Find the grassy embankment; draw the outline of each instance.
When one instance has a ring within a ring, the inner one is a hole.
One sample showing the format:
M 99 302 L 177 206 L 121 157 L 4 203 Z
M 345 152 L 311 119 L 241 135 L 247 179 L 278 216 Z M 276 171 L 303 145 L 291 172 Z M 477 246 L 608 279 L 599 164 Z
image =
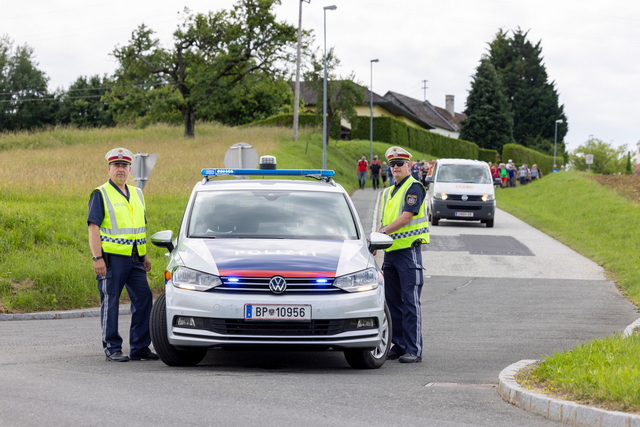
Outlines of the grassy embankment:
M 635 202 L 604 187 L 592 180 L 584 173 L 565 172 L 550 175 L 538 182 L 520 188 L 500 190 L 497 196 L 499 207 L 513 214 L 603 266 L 611 278 L 616 281 L 622 293 L 637 305 L 640 301 L 640 276 L 638 272 L 638 259 L 640 251 L 640 231 L 637 226 L 640 212 L 640 206 Z M 578 401 L 608 409 L 640 413 L 640 334 L 636 333 L 626 339 L 620 335 L 594 340 L 567 351 L 548 356 L 530 372 L 520 376 L 519 380 L 522 384 L 565 399 Z
M 260 155 L 276 155 L 279 168 L 320 168 L 322 164 L 321 133 L 303 130 L 297 143 L 291 142 L 291 130 L 272 128 L 232 128 L 199 123 L 194 140 L 183 140 L 181 128 L 159 125 L 142 130 L 126 129 L 80 130 L 63 128 L 45 132 L 0 135 L 0 241 L 0 313 L 16 313 L 90 307 L 100 305 L 89 252 L 86 223 L 87 205 L 90 191 L 108 179 L 104 154 L 113 147 L 124 146 L 134 152 L 155 153 L 160 156 L 144 190 L 148 211 L 148 234 L 167 229 L 178 230 L 184 208 L 194 184 L 201 179 L 201 168 L 224 166 L 224 156 L 228 148 L 238 142 L 247 142 L 254 146 Z M 336 171 L 336 180 L 348 190 L 357 188 L 356 160 L 369 153 L 369 141 L 331 141 L 328 147 L 328 168 Z M 156 293 L 161 291 L 163 284 L 164 250 L 149 245 L 153 268 L 149 276 L 151 287 Z M 383 155 L 389 145 L 374 142 L 374 154 Z M 422 153 L 415 153 L 416 158 L 422 158 Z

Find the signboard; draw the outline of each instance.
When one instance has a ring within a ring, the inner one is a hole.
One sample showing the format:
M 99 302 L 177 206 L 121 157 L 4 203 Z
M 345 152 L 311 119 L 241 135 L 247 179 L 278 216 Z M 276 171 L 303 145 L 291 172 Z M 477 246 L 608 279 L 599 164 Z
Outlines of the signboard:
M 594 156 L 592 154 L 588 154 L 584 157 L 586 157 L 586 164 L 589 165 L 593 164 Z
M 147 182 L 150 174 L 157 160 L 158 156 L 157 154 L 145 154 L 138 152 L 140 153 L 134 154 L 134 157 L 132 167 L 132 173 L 137 186 L 141 189 L 143 189 Z

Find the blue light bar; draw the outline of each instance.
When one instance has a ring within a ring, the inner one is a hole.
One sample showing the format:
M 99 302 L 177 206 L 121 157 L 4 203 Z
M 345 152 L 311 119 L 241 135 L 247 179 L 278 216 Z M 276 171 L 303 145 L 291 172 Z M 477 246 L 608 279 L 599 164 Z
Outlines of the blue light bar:
M 335 175 L 334 170 L 301 170 L 279 169 L 220 169 L 211 168 L 207 169 L 202 169 L 201 174 L 204 176 L 223 176 L 227 175 L 240 176 L 307 176 L 311 175 L 325 177 L 331 177 Z

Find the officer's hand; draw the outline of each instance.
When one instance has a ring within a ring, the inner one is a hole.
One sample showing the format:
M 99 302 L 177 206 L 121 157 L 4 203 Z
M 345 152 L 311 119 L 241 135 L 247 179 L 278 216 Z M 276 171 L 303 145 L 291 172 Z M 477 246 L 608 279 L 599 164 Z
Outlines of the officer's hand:
M 145 256 L 143 263 L 144 268 L 146 272 L 149 272 L 151 269 L 151 263 L 148 257 L 149 256 Z
M 103 258 L 94 262 L 94 270 L 97 276 L 101 276 L 102 277 L 106 276 L 106 264 Z

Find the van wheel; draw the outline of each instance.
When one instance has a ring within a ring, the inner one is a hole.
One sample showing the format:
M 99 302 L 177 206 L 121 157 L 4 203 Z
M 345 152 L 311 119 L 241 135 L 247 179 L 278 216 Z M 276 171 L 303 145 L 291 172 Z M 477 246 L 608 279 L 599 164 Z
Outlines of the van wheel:
M 164 292 L 156 300 L 153 305 L 151 313 L 151 323 L 150 332 L 154 348 L 162 361 L 169 366 L 192 366 L 196 365 L 203 360 L 207 353 L 207 347 L 193 347 L 189 349 L 179 350 L 169 343 L 168 338 L 166 311 L 166 298 Z
M 391 346 L 391 315 L 385 302 L 383 322 L 381 330 L 382 339 L 379 345 L 374 350 L 344 350 L 344 355 L 349 365 L 355 369 L 378 369 L 384 364 Z
M 491 220 L 486 220 L 485 223 L 488 229 L 489 228 L 493 228 L 494 226 L 494 219 L 489 219 Z
M 438 226 L 439 222 L 439 218 L 435 216 L 432 216 L 431 220 L 431 224 L 434 226 Z

